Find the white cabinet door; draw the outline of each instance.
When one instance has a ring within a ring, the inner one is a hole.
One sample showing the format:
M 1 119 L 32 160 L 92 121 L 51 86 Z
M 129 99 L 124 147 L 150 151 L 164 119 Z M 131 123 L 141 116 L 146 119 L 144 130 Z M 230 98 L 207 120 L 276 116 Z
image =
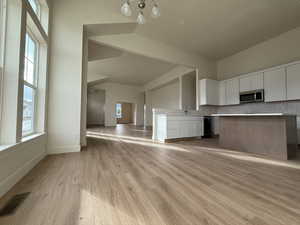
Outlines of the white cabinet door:
M 166 133 L 166 138 L 179 138 L 180 136 L 180 121 L 172 120 L 168 120 L 167 125 L 166 131 L 167 135 Z
M 156 136 L 155 138 L 160 141 L 164 141 L 167 137 L 167 121 L 166 116 L 162 115 L 158 115 L 157 117 L 156 115 L 156 121 L 155 123 L 156 125 L 154 129 L 156 129 Z
M 251 84 L 252 90 L 259 90 L 264 89 L 264 80 L 263 73 L 256 73 L 252 75 L 252 86 Z
M 180 134 L 179 138 L 189 137 L 190 126 L 188 122 L 189 121 L 183 120 L 181 121 L 180 122 L 179 130 Z
M 203 79 L 199 81 L 199 85 L 200 91 L 199 90 L 200 96 L 200 105 L 207 105 L 207 88 L 208 90 L 207 86 L 207 82 L 206 79 Z
M 203 118 L 202 120 L 197 122 L 196 125 L 196 136 L 195 134 L 196 137 L 200 137 L 204 135 L 203 132 Z
M 239 79 L 237 78 L 234 79 L 226 80 L 226 104 L 229 105 L 233 105 L 238 104 L 240 103 L 239 98 L 239 89 L 240 91 L 239 84 Z
M 188 121 L 189 125 L 189 136 L 187 137 L 196 137 L 197 135 L 197 121 Z
M 256 90 L 262 89 L 264 88 L 264 84 L 263 73 L 253 73 L 246 76 L 240 78 L 240 92 L 244 92 Z
M 200 105 L 218 105 L 219 103 L 219 82 L 215 80 L 207 79 L 203 79 L 199 81 L 200 83 L 199 88 L 200 86 Z
M 219 84 L 219 105 L 226 105 L 226 81 L 220 81 Z
M 300 99 L 300 64 L 295 64 L 297 65 L 294 65 L 287 67 L 287 100 L 295 100 Z
M 207 101 L 208 105 L 217 105 L 219 104 L 218 81 L 214 80 L 207 79 Z
M 268 71 L 264 73 L 264 83 L 265 97 L 265 101 L 268 102 L 281 101 L 285 101 L 287 97 L 286 92 L 287 91 L 286 86 L 286 72 L 285 68 L 281 68 L 281 69 L 274 70 L 272 71 Z
M 248 76 L 240 78 L 240 92 L 244 92 L 251 91 L 252 87 L 252 78 L 251 76 Z

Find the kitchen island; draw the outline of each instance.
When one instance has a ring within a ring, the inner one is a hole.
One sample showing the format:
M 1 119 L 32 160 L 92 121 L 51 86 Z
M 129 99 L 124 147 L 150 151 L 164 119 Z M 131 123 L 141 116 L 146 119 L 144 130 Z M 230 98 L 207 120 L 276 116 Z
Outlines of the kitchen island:
M 297 151 L 297 124 L 296 115 L 292 115 L 277 113 L 271 114 L 214 114 L 215 117 L 219 117 L 219 130 L 220 138 L 219 142 L 221 147 L 241 151 L 263 155 L 273 159 L 286 160 L 296 157 Z
M 203 117 L 196 111 L 169 110 L 159 109 L 153 109 L 153 140 L 161 142 L 171 142 L 178 141 L 187 140 L 195 138 L 200 138 L 203 134 Z

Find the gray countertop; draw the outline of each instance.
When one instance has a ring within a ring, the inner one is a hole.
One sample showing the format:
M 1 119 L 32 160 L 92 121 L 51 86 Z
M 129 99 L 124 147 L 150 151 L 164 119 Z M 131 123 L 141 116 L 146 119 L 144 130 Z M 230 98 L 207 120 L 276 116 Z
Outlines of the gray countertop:
M 278 113 L 254 113 L 252 114 L 213 114 L 210 116 L 219 117 L 250 117 L 257 116 L 255 117 L 260 116 L 264 117 L 273 116 L 297 116 L 292 114 Z

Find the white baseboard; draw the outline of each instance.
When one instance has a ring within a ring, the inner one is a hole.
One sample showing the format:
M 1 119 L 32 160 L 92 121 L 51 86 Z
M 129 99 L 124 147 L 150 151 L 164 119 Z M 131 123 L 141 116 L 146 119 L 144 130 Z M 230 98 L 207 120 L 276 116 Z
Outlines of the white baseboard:
M 47 152 L 47 154 L 51 155 L 58 154 L 70 153 L 79 152 L 81 151 L 81 147 L 80 145 L 76 145 L 74 146 L 62 146 L 52 147 L 48 147 Z
M 38 156 L 27 162 L 21 167 L 17 169 L 14 173 L 10 175 L 2 181 L 0 183 L 0 198 L 6 193 L 18 182 L 32 169 L 43 159 L 45 158 L 46 154 L 44 151 L 43 153 Z

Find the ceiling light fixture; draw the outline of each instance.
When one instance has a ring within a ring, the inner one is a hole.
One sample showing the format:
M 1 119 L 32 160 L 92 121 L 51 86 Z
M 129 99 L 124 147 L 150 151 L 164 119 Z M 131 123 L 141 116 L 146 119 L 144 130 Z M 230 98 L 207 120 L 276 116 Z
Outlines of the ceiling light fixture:
M 138 12 L 137 16 L 137 20 L 138 24 L 144 24 L 146 23 L 146 19 L 144 15 L 144 11 L 143 10 L 147 7 L 146 0 L 122 0 L 121 11 L 121 13 L 125 16 L 130 17 L 132 14 L 131 2 L 136 2 L 136 7 Z M 156 0 L 152 0 L 152 7 L 151 14 L 153 18 L 158 18 L 160 15 L 160 10 Z

